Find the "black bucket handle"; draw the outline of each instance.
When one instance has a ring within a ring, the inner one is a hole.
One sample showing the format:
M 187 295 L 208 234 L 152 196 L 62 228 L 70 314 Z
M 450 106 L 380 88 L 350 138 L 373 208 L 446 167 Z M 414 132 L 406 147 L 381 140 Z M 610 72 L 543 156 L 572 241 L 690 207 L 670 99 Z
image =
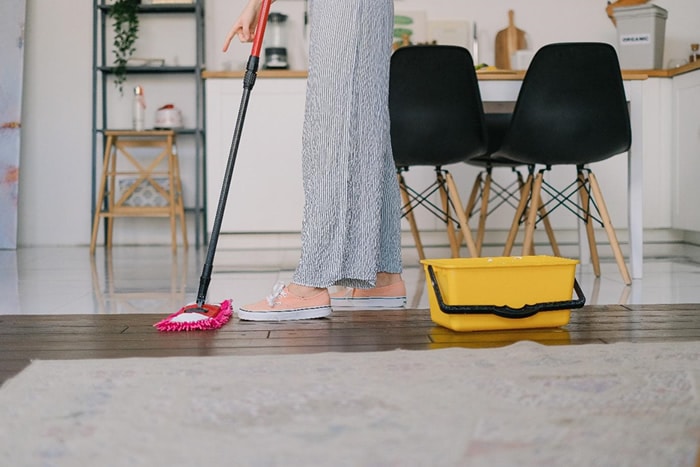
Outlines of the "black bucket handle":
M 445 304 L 432 265 L 428 265 L 427 267 L 431 282 L 441 311 L 447 314 L 493 314 L 503 318 L 517 319 L 526 318 L 534 315 L 540 312 L 570 309 L 583 307 L 585 303 L 585 297 L 580 286 L 575 278 L 573 286 L 578 299 L 565 301 L 551 302 L 545 302 L 533 304 L 527 304 L 519 308 L 515 308 L 505 305 L 501 306 L 491 305 L 451 305 Z

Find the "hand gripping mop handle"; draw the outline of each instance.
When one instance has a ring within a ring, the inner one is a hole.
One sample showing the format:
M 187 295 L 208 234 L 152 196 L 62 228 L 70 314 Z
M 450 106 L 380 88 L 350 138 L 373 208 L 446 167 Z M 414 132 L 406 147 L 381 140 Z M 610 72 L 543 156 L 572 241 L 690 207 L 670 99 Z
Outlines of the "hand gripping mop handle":
M 250 57 L 249 57 L 243 82 L 243 92 L 228 158 L 217 208 L 213 225 L 206 258 L 201 277 L 196 301 L 199 308 L 204 304 L 211 279 L 214 257 L 220 233 L 224 212 L 240 141 L 251 91 L 255 83 L 259 64 L 260 54 L 270 8 L 271 0 L 262 0 L 262 2 Z

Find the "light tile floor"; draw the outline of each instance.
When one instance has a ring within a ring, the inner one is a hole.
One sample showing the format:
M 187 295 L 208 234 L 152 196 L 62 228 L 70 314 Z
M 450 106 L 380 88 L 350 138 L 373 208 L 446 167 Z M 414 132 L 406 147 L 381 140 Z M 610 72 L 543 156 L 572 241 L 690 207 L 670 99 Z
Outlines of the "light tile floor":
M 173 256 L 168 246 L 152 247 L 115 247 L 109 256 L 100 248 L 93 258 L 84 247 L 24 248 L 16 250 L 0 250 L 0 314 L 170 313 L 195 300 L 206 250 L 191 248 L 185 253 L 181 250 Z M 627 287 L 621 280 L 615 264 L 606 262 L 602 266 L 602 277 L 596 280 L 589 265 L 579 266 L 576 274 L 589 304 L 657 304 L 700 303 L 700 264 L 683 258 L 647 259 L 644 264 L 644 278 Z M 217 251 L 208 301 L 215 302 L 231 298 L 236 306 L 259 300 L 268 294 L 276 281 L 290 281 L 298 255 L 296 249 Z M 428 308 L 424 274 L 414 261 L 406 261 L 404 275 L 408 291 L 408 305 L 412 308 Z

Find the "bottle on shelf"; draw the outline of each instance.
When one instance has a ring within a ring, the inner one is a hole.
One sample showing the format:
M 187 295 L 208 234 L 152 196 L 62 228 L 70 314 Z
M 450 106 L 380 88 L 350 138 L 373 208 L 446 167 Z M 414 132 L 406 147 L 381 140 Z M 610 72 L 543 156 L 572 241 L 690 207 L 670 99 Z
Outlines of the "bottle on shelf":
M 142 86 L 137 86 L 134 88 L 133 105 L 132 109 L 133 115 L 133 129 L 137 131 L 144 131 L 144 117 L 146 105 L 145 98 Z
M 689 62 L 694 62 L 700 60 L 700 54 L 699 50 L 700 48 L 700 44 L 696 43 L 692 43 L 694 44 L 691 44 L 691 53 L 689 57 Z

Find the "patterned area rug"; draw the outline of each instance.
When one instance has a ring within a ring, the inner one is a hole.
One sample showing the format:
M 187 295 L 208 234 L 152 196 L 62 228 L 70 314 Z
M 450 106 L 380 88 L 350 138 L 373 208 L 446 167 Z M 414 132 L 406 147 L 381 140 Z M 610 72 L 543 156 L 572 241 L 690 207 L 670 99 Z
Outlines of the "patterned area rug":
M 166 358 L 60 361 L 36 361 L 0 389 L 0 465 L 106 466 L 110 465 L 381 466 L 695 466 L 700 442 L 700 342 L 677 343 L 589 345 L 546 347 L 528 341 L 497 349 L 459 349 L 269 356 Z

